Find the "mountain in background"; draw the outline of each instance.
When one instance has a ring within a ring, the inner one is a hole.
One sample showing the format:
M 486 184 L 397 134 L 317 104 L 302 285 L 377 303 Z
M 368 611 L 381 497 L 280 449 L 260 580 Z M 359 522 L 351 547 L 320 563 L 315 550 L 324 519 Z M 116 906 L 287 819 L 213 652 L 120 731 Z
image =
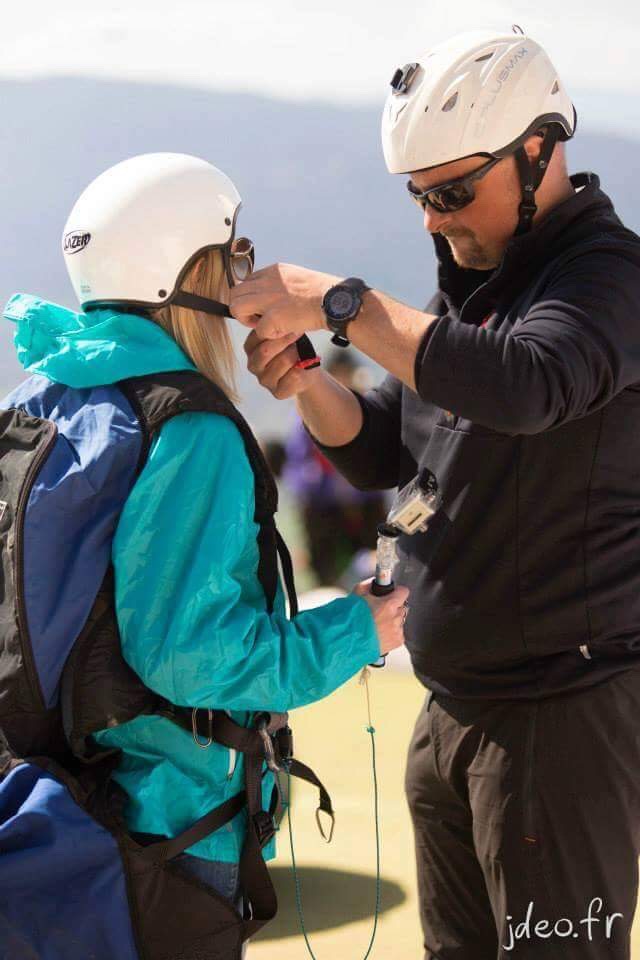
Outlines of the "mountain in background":
M 75 307 L 60 250 L 60 235 L 69 210 L 82 189 L 105 168 L 136 153 L 159 151 L 194 153 L 212 161 L 232 177 L 244 199 L 238 230 L 255 240 L 258 266 L 281 259 L 341 275 L 357 275 L 414 306 L 423 306 L 433 291 L 435 273 L 432 242 L 424 232 L 419 212 L 406 196 L 403 177 L 390 177 L 384 165 L 379 136 L 379 109 L 367 107 L 348 108 L 316 103 L 291 103 L 242 94 L 226 94 L 180 87 L 89 79 L 1 81 L 3 174 L 0 180 L 1 233 L 0 303 L 20 289 Z M 635 139 L 583 131 L 569 146 L 570 171 L 594 170 L 627 226 L 640 231 L 640 197 L 636 190 L 640 151 Z M 292 417 L 291 405 L 275 401 L 244 371 L 239 378 L 245 414 L 262 434 L 281 434 Z M 4 320 L 0 325 L 0 389 L 3 394 L 26 376 L 14 356 L 11 324 Z M 581 115 L 589 117 L 589 103 L 593 102 L 595 121 L 604 104 L 597 97 L 582 96 Z M 318 336 L 318 347 L 327 343 L 325 335 Z M 238 330 L 235 341 L 242 343 L 243 332 Z

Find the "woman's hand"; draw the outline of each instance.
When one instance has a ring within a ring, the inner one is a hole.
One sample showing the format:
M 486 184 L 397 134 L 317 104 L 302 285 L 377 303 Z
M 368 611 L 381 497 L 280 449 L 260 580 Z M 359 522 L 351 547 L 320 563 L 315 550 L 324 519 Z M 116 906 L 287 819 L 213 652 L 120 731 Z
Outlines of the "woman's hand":
M 372 580 L 367 580 L 356 585 L 352 592 L 364 598 L 370 607 L 377 631 L 381 655 L 385 655 L 404 644 L 404 624 L 408 607 L 407 602 L 409 595 L 408 587 L 397 586 L 392 593 L 382 597 L 377 597 L 371 593 Z

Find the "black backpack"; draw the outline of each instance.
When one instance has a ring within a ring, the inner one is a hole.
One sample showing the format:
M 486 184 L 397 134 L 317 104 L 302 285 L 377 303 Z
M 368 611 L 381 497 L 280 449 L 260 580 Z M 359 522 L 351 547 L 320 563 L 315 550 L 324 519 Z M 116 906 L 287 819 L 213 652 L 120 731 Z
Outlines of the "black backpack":
M 223 711 L 193 710 L 171 704 L 144 686 L 121 656 L 109 545 L 125 500 L 146 460 L 153 434 L 167 419 L 184 412 L 213 412 L 231 419 L 240 431 L 255 480 L 255 520 L 259 528 L 259 576 L 270 612 L 273 608 L 280 560 L 293 618 L 298 612 L 290 558 L 273 520 L 278 501 L 275 483 L 250 427 L 221 390 L 197 372 L 180 371 L 129 379 L 107 387 L 78 390 L 32 376 L 5 400 L 0 411 L 0 540 L 3 580 L 0 617 L 0 960 L 113 960 L 205 960 L 240 956 L 242 943 L 276 914 L 277 902 L 261 850 L 272 837 L 283 811 L 280 790 L 274 789 L 269 810 L 263 809 L 261 784 L 266 769 L 287 771 L 319 787 L 321 809 L 333 818 L 330 797 L 314 773 L 292 757 L 292 738 L 286 715 L 258 714 L 251 728 L 239 727 Z M 202 743 L 214 741 L 244 754 L 246 788 L 174 838 L 146 838 L 144 845 L 129 836 L 122 814 L 124 795 L 111 778 L 119 753 L 97 749 L 91 733 L 128 721 L 144 713 L 159 713 L 185 728 Z M 177 855 L 233 818 L 246 805 L 248 827 L 239 867 L 245 907 L 242 917 L 231 903 L 171 862 Z M 83 417 L 103 418 L 104 450 L 82 457 Z M 72 601 L 51 613 L 52 598 L 74 589 L 65 570 L 65 548 L 73 554 L 95 547 L 79 564 Z M 81 494 L 69 497 L 58 476 Z M 78 519 L 78 499 L 86 514 Z M 95 471 L 107 482 L 96 483 Z

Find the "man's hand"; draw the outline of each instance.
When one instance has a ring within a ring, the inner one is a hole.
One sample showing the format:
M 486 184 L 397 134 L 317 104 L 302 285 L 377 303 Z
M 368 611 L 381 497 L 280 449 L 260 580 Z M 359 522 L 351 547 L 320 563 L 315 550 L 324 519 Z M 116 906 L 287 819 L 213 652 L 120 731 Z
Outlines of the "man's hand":
M 260 340 L 280 340 L 288 334 L 295 334 L 296 338 L 306 332 L 326 328 L 325 316 L 322 310 L 322 301 L 328 289 L 343 279 L 290 264 L 276 264 L 257 271 L 246 280 L 232 288 L 230 294 L 230 312 L 239 322 L 254 329 Z
M 261 385 L 271 392 L 276 399 L 285 399 L 301 393 L 313 386 L 321 372 L 319 368 L 307 370 L 296 368 L 299 356 L 295 342 L 298 338 L 298 333 L 292 333 L 277 339 L 260 340 L 256 331 L 252 331 L 244 343 L 244 347 L 248 360 L 247 365 L 250 372 L 257 378 Z

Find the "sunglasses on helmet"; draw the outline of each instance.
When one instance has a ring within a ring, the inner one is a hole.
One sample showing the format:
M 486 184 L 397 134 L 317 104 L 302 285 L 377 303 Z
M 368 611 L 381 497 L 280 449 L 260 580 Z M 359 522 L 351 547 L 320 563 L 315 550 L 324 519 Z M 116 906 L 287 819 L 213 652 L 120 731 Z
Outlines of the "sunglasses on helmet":
M 424 191 L 417 190 L 410 179 L 407 183 L 407 188 L 412 199 L 424 210 L 427 205 L 439 212 L 444 213 L 457 211 L 469 205 L 475 198 L 474 183 L 486 175 L 502 158 L 494 158 L 477 170 L 467 175 L 428 189 Z
M 247 279 L 253 271 L 255 259 L 254 245 L 252 241 L 245 237 L 240 237 L 233 240 L 227 250 L 227 262 L 228 266 L 227 277 L 231 286 L 242 281 Z

